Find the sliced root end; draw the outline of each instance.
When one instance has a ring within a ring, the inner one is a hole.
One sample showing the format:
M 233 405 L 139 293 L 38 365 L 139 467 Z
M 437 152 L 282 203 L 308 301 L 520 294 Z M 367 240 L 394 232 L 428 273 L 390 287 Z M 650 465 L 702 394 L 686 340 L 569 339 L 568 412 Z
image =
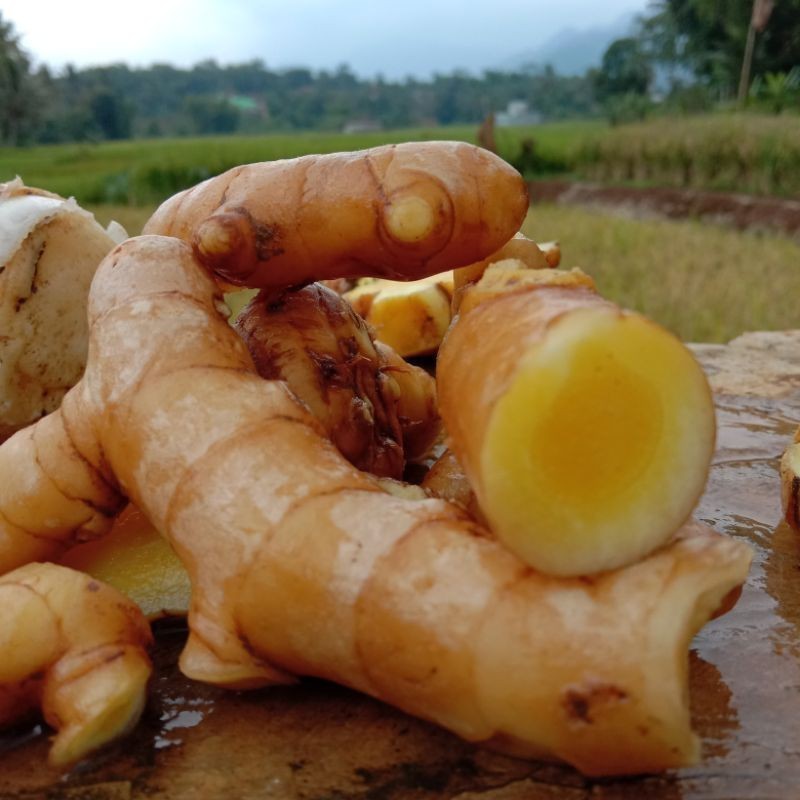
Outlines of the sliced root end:
M 540 570 L 560 575 L 587 574 L 618 567 L 640 558 L 665 542 L 690 514 L 704 486 L 714 443 L 714 411 L 710 392 L 702 370 L 685 347 L 669 333 L 640 316 L 602 307 L 567 313 L 554 324 L 542 343 L 535 345 L 523 360 L 506 394 L 495 404 L 483 453 L 479 499 L 495 531 L 519 556 Z

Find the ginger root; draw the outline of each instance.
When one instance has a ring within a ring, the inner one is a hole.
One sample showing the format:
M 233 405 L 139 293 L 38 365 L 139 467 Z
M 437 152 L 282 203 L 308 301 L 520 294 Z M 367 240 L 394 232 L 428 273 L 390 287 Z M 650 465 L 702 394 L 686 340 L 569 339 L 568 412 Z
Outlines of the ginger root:
M 358 468 L 383 477 L 401 478 L 407 457 L 423 455 L 438 434 L 439 424 L 433 378 L 421 369 L 409 365 L 385 349 L 378 348 L 364 322 L 340 295 L 316 282 L 301 288 L 260 293 L 240 314 L 234 325 L 247 347 L 262 378 L 285 380 L 292 391 L 313 413 L 344 457 Z
M 475 146 L 457 142 L 420 142 L 384 146 L 358 152 L 313 156 L 237 167 L 165 201 L 146 224 L 143 233 L 175 236 L 191 244 L 200 263 L 231 284 L 259 287 L 284 287 L 323 279 L 371 275 L 410 280 L 472 262 L 495 251 L 518 230 L 528 209 L 527 191 L 521 176 L 500 158 Z
M 53 766 L 66 766 L 132 729 L 144 708 L 151 666 L 145 650 L 151 643 L 150 629 L 136 605 L 109 587 L 88 576 L 55 564 L 30 564 L 0 577 L 0 653 L 0 726 L 12 723 L 40 705 L 45 719 L 57 732 L 48 758 Z
M 486 521 L 479 506 L 476 495 L 454 453 L 450 449 L 446 449 L 432 465 L 424 477 L 420 485 L 430 496 L 440 498 L 456 504 L 467 511 L 470 516 L 483 525 L 487 525 Z
M 746 574 L 751 552 L 744 544 L 691 524 L 668 546 L 638 564 L 591 579 L 559 580 L 533 571 L 454 506 L 439 500 L 416 500 L 388 495 L 375 479 L 348 464 L 282 382 L 259 379 L 244 346 L 227 324 L 217 285 L 179 240 L 150 236 L 130 240 L 111 253 L 97 272 L 90 298 L 91 350 L 85 376 L 61 406 L 70 430 L 80 431 L 80 453 L 110 482 L 116 482 L 169 539 L 189 572 L 193 589 L 189 638 L 179 664 L 188 676 L 238 688 L 290 681 L 299 673 L 333 679 L 376 696 L 475 741 L 487 742 L 521 755 L 562 758 L 590 775 L 640 773 L 691 763 L 699 751 L 690 727 L 685 656 L 690 637 Z M 47 494 L 33 505 L 44 523 L 72 535 L 57 513 L 70 510 Z M 4 484 L 17 484 L 17 473 L 5 467 Z M 36 435 L 21 440 L 20 447 L 35 448 Z M 36 532 L 32 510 L 26 524 Z
M 397 408 L 402 434 L 404 453 L 407 462 L 420 462 L 427 456 L 441 435 L 441 420 L 438 411 L 435 382 L 427 371 L 406 361 L 389 346 L 382 342 L 375 340 L 375 347 L 381 358 L 385 372 L 391 376 L 398 388 Z
M 235 689 L 291 682 L 299 675 L 318 675 L 364 691 L 464 736 L 521 755 L 562 759 L 593 775 L 639 773 L 690 764 L 699 754 L 688 711 L 686 651 L 692 635 L 745 579 L 750 548 L 697 524 L 687 523 L 672 541 L 636 564 L 589 578 L 557 578 L 534 571 L 458 507 L 360 472 L 343 458 L 317 420 L 280 379 L 261 379 L 243 343 L 230 328 L 217 279 L 272 285 L 375 271 L 408 278 L 470 262 L 496 251 L 519 225 L 520 183 L 486 156 L 447 144 L 240 168 L 167 203 L 150 222 L 192 243 L 155 235 L 129 240 L 109 254 L 95 276 L 89 301 L 90 355 L 84 376 L 57 411 L 0 445 L 0 566 L 10 568 L 43 551 L 59 553 L 69 542 L 102 534 L 125 497 L 132 500 L 175 549 L 191 580 L 190 634 L 179 665 L 188 676 Z M 593 434 L 593 402 L 609 378 L 625 411 L 653 413 L 657 404 L 637 402 L 638 392 L 668 395 L 660 378 L 645 370 L 645 381 L 624 382 L 630 364 L 614 328 L 629 318 L 571 279 L 548 274 L 546 288 L 529 270 L 522 279 L 507 262 L 464 291 L 460 318 L 448 336 L 440 389 L 448 387 L 454 452 L 488 444 L 491 458 L 513 450 L 508 423 L 521 420 L 524 443 L 535 426 L 513 406 L 528 404 L 535 379 L 550 376 L 541 352 L 566 356 L 566 379 L 545 386 L 567 386 L 567 418 L 578 432 L 570 448 Z M 569 476 L 567 457 L 559 451 L 564 432 L 557 418 L 552 441 L 535 437 L 546 458 L 550 488 Z M 703 395 L 680 366 L 683 351 L 659 337 L 653 347 L 689 398 Z M 594 347 L 621 344 L 621 362 L 598 372 L 581 368 Z M 492 176 L 485 197 L 478 197 L 468 165 Z M 512 380 L 500 400 L 512 406 L 498 414 L 492 394 L 506 376 Z M 25 687 L 13 683 L 6 694 L 9 708 L 25 700 Z M 634 322 L 632 342 L 650 342 L 648 323 Z M 599 426 L 614 441 L 620 441 L 617 415 Z M 104 692 L 108 682 L 88 676 L 84 691 Z M 703 402 L 689 423 L 700 422 L 701 450 L 705 445 Z M 486 499 L 502 495 L 494 485 L 486 495 L 475 489 L 488 518 Z M 20 657 L 35 659 L 38 641 L 20 649 Z M 594 476 L 578 464 L 592 500 Z M 637 463 L 636 442 L 629 442 L 623 458 Z M 547 410 L 546 398 L 533 407 L 533 420 Z M 505 326 L 520 336 L 502 347 Z M 489 344 L 470 350 L 481 335 Z
M 688 518 L 703 491 L 714 447 L 715 419 L 711 393 L 702 370 L 687 349 L 673 336 L 640 315 L 620 310 L 597 295 L 590 280 L 579 271 L 529 270 L 509 259 L 490 266 L 478 283 L 467 288 L 461 300 L 460 314 L 440 350 L 437 370 L 441 413 L 453 451 L 461 463 L 493 532 L 512 550 L 537 569 L 556 575 L 590 574 L 631 564 L 664 544 Z
M 65 392 L 78 381 L 84 369 L 88 339 L 86 305 L 90 281 L 100 261 L 126 234 L 115 222 L 105 231 L 89 213 L 81 209 L 75 202 L 42 190 L 28 187 L 18 180 L 0 184 L 0 442 L 15 432 L 58 407 Z

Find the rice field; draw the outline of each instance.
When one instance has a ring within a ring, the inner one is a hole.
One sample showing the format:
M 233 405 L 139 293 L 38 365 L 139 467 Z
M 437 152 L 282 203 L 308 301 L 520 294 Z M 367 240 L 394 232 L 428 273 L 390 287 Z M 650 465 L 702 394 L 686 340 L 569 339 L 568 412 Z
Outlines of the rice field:
M 529 177 L 557 174 L 607 183 L 672 186 L 800 197 L 800 114 L 770 115 L 717 113 L 690 118 L 658 118 L 642 123 L 611 127 L 599 120 L 548 123 L 532 127 L 498 128 L 495 135 L 499 153 Z M 318 153 L 354 150 L 386 143 L 414 140 L 448 139 L 475 142 L 476 126 L 451 126 L 351 134 L 309 132 L 305 133 L 145 140 L 0 149 L 0 182 L 19 174 L 27 183 L 76 197 L 79 202 L 140 206 L 152 204 L 177 191 L 238 164 Z
M 621 126 L 583 138 L 571 155 L 571 170 L 579 176 L 605 183 L 629 183 L 800 197 L 800 115 L 723 114 L 719 113 L 690 118 L 655 119 L 644 123 Z
M 412 129 L 355 134 L 315 133 L 276 134 L 265 136 L 229 136 L 194 138 L 140 140 L 94 144 L 57 145 L 26 148 L 0 148 L 0 181 L 10 180 L 17 174 L 28 184 L 42 187 L 66 196 L 73 196 L 81 203 L 141 206 L 154 204 L 178 191 L 239 164 L 293 157 L 307 154 L 355 150 L 394 142 L 446 139 L 475 142 L 476 126 L 455 126 Z M 536 162 L 558 173 L 569 169 L 568 160 L 584 137 L 602 128 L 602 122 L 555 123 L 528 128 L 497 129 L 496 140 L 500 154 L 512 163 L 519 162 L 523 141 L 533 138 Z

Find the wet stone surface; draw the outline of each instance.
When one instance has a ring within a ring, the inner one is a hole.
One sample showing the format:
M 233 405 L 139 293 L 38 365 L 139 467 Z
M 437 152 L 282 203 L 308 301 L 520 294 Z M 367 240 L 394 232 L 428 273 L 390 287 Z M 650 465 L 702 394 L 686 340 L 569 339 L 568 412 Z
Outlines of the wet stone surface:
M 46 767 L 47 731 L 33 723 L 2 735 L 0 742 L 0 799 L 126 800 L 130 798 L 301 798 L 305 800 L 426 800 L 443 797 L 465 800 L 577 800 L 581 798 L 788 798 L 800 796 L 800 539 L 781 520 L 777 463 L 800 420 L 800 331 L 780 334 L 750 334 L 726 346 L 702 345 L 694 347 L 715 386 L 719 425 L 718 448 L 707 491 L 697 510 L 697 517 L 729 535 L 746 539 L 755 549 L 754 563 L 740 602 L 730 614 L 709 624 L 694 641 L 689 659 L 694 726 L 702 738 L 704 755 L 700 765 L 662 776 L 599 782 L 586 780 L 569 768 L 515 760 L 477 748 L 368 698 L 322 681 L 245 693 L 224 692 L 187 681 L 175 666 L 186 632 L 179 623 L 162 623 L 158 632 L 155 676 L 145 717 L 132 735 L 62 775 Z

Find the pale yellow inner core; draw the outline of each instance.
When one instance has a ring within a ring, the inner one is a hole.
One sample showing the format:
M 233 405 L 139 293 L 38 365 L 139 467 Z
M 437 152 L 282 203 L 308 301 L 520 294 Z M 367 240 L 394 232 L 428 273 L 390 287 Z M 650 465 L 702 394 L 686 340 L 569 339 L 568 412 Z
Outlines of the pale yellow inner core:
M 410 195 L 392 201 L 386 210 L 385 221 L 386 229 L 390 235 L 398 241 L 411 243 L 423 240 L 433 231 L 436 221 L 434 211 L 426 200 L 418 196 Z
M 559 384 L 551 400 L 528 429 L 530 458 L 544 467 L 541 490 L 554 492 L 575 510 L 586 511 L 600 502 L 622 501 L 654 457 L 663 428 L 663 411 L 660 399 L 645 369 L 635 372 L 601 339 L 581 342 L 571 356 L 571 373 L 566 380 L 559 380 L 559 366 L 550 364 L 537 372 L 522 376 L 515 396 L 524 403 L 530 384 L 555 379 Z
M 554 322 L 543 341 L 533 345 L 522 361 L 506 393 L 497 401 L 488 423 L 480 462 L 479 501 L 495 532 L 530 563 L 560 574 L 577 574 L 622 563 L 670 534 L 686 519 L 701 489 L 713 447 L 714 414 L 703 372 L 683 345 L 669 333 L 640 316 L 603 308 L 575 311 Z

